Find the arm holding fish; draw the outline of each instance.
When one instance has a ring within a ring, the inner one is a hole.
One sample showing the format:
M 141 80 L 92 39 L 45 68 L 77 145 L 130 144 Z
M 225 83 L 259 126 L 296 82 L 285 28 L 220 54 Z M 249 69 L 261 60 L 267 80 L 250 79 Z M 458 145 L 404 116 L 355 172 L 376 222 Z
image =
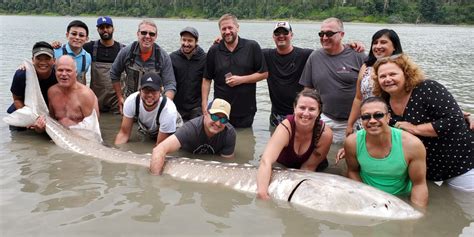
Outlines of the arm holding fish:
M 347 137 L 344 143 L 345 158 L 346 160 L 347 168 L 348 172 L 347 174 L 348 178 L 358 181 L 362 182 L 359 172 L 360 172 L 360 166 L 357 160 L 356 155 L 356 134 L 354 133 Z
M 428 202 L 428 191 L 426 179 L 426 151 L 424 146 L 422 142 L 417 137 L 405 132 L 403 132 L 402 142 L 406 159 L 407 159 L 409 176 L 412 182 L 412 189 L 410 198 L 411 202 L 420 207 L 426 207 Z
M 202 79 L 201 92 L 202 100 L 201 104 L 202 112 L 203 115 L 207 115 L 208 114 L 207 107 L 210 90 L 211 86 L 212 80 L 205 78 Z
M 278 125 L 265 148 L 264 152 L 261 159 L 257 174 L 257 197 L 261 199 L 267 200 L 271 198 L 268 193 L 268 187 L 270 182 L 272 170 L 272 164 L 276 162 L 280 153 L 284 147 L 288 145 L 290 138 L 289 132 L 287 130 L 282 124 Z M 289 121 L 285 119 L 282 123 L 284 123 L 287 127 L 291 127 Z
M 330 149 L 330 147 L 332 143 L 333 135 L 332 131 L 328 126 L 324 126 L 324 129 L 322 134 L 317 143 L 315 148 L 310 157 L 306 162 L 302 164 L 301 169 L 304 170 L 315 171 L 318 167 L 321 162 L 325 159 L 327 159 L 327 155 Z
M 170 153 L 178 150 L 181 146 L 181 144 L 175 135 L 171 135 L 166 139 L 155 147 L 153 150 L 151 159 L 150 164 L 150 171 L 152 175 L 161 175 L 165 160 L 166 155 Z
M 122 116 L 122 120 L 121 125 L 119 132 L 116 137 L 114 142 L 117 146 L 117 144 L 122 144 L 127 143 L 129 138 L 130 138 L 134 122 L 134 118 L 129 118 L 125 116 Z

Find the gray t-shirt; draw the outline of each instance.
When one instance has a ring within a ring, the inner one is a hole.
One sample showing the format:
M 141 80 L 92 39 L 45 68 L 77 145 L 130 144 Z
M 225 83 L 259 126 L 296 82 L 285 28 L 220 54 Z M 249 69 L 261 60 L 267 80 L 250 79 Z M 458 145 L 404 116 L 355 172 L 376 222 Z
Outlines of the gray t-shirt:
M 363 64 L 366 57 L 364 53 L 358 53 L 349 48 L 345 48 L 339 55 L 327 55 L 323 49 L 316 50 L 309 56 L 299 82 L 302 86 L 316 88 L 320 93 L 323 104 L 323 113 L 330 118 L 336 120 L 347 120 L 349 116 L 355 94 L 358 75 L 360 68 Z
M 225 124 L 226 128 L 221 132 L 217 134 L 210 138 L 208 138 L 204 130 L 203 125 L 204 116 L 200 116 L 187 122 L 180 128 L 176 131 L 175 135 L 179 141 L 182 149 L 195 154 L 211 154 L 230 155 L 234 153 L 236 139 L 236 135 L 235 130 L 229 122 Z

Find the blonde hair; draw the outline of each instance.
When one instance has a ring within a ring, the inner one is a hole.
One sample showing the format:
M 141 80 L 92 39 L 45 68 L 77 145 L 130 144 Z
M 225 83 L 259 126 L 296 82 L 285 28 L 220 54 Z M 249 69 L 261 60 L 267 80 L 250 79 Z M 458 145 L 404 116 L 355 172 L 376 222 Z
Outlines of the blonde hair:
M 225 13 L 227 14 L 222 15 L 219 20 L 218 23 L 219 28 L 220 28 L 221 22 L 225 20 L 232 20 L 234 24 L 238 27 L 239 26 L 237 17 L 234 15 L 229 13 Z
M 381 58 L 376 61 L 373 67 L 374 74 L 372 78 L 374 82 L 373 94 L 376 96 L 387 96 L 387 93 L 381 89 L 381 87 L 378 81 L 378 71 L 380 66 L 388 63 L 392 63 L 397 65 L 403 72 L 405 79 L 405 88 L 404 88 L 406 92 L 410 92 L 412 90 L 423 81 L 425 80 L 425 76 L 423 72 L 406 54 L 402 53 L 388 57 Z

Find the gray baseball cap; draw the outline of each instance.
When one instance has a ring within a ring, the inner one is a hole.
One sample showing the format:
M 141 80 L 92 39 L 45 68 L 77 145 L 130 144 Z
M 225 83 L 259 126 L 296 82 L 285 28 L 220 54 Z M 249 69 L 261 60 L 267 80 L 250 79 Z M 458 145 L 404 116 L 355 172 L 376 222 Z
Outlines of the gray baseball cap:
M 180 32 L 180 36 L 184 35 L 182 34 L 184 33 L 188 33 L 192 35 L 197 41 L 199 37 L 199 34 L 197 30 L 198 29 L 196 29 L 192 27 L 186 27 Z

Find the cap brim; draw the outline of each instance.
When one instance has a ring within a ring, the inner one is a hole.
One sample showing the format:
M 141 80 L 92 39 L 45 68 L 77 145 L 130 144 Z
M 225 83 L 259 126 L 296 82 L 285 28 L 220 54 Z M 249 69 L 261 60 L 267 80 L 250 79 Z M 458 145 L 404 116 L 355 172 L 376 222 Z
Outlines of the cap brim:
M 227 118 L 228 120 L 229 118 L 229 114 L 225 111 L 221 109 L 210 109 L 207 111 L 211 114 L 215 114 L 220 113 L 224 114 Z
M 153 89 L 158 91 L 159 90 L 162 88 L 154 83 L 144 83 L 146 84 L 142 84 L 140 87 L 140 89 L 147 87 L 149 87 Z
M 102 23 L 95 26 L 98 27 L 102 25 L 108 25 L 113 26 L 113 24 L 106 23 Z
M 44 55 L 43 54 L 48 56 L 52 58 L 54 57 L 53 54 L 52 54 L 49 52 L 43 51 L 39 51 L 41 52 L 38 52 L 34 54 L 33 53 L 33 58 L 35 58 L 40 55 Z

